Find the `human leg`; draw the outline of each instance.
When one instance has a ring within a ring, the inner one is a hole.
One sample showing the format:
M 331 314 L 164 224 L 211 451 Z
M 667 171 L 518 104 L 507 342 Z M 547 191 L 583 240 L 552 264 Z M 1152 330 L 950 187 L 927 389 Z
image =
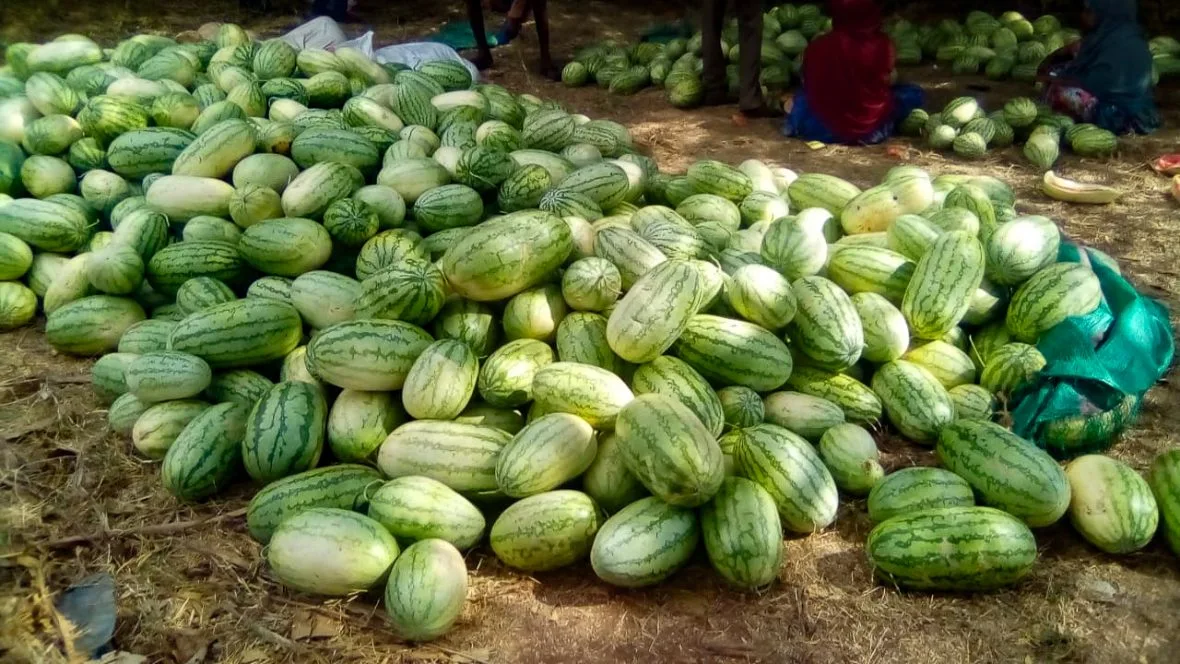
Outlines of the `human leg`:
M 531 0 L 531 2 L 525 2 L 526 6 L 531 4 L 537 29 L 540 55 L 539 69 L 541 74 L 553 80 L 560 80 L 560 68 L 555 65 L 551 57 L 550 48 L 550 38 L 549 21 L 547 9 L 547 0 Z
M 702 23 L 703 84 L 706 104 L 713 105 L 725 103 L 727 88 L 725 73 L 726 60 L 721 48 L 721 32 L 723 28 L 726 0 L 704 0 Z
M 493 59 L 487 39 L 481 0 L 466 0 L 466 5 L 468 17 L 473 33 L 477 48 L 477 54 L 471 61 L 481 70 L 491 67 L 493 63 Z
M 739 76 L 740 80 L 739 97 L 739 109 L 743 112 L 749 114 L 759 113 L 763 110 L 764 104 L 760 80 L 760 68 L 763 18 L 762 3 L 758 0 L 737 0 L 736 7 L 739 24 Z

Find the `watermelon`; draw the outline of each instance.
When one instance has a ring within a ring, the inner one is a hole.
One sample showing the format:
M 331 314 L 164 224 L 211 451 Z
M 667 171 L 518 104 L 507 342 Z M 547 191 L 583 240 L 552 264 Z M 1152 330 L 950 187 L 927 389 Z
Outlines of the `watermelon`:
M 854 424 L 836 424 L 823 433 L 819 443 L 819 453 L 837 485 L 842 490 L 853 495 L 863 495 L 869 492 L 884 475 L 879 459 L 878 449 L 872 436 L 868 431 Z
M 173 175 L 217 178 L 221 178 L 229 174 L 237 163 L 254 152 L 255 134 L 251 124 L 244 120 L 233 119 L 220 122 L 211 127 L 195 139 L 175 157 L 171 171 Z
M 147 318 L 142 307 L 133 300 L 109 295 L 91 295 L 68 303 L 57 309 L 47 317 L 45 329 L 46 341 L 57 351 L 73 355 L 98 355 L 115 350 L 124 331 L 132 325 Z M 20 307 L 13 307 L 14 312 Z
M 267 563 L 281 583 L 296 591 L 333 596 L 342 596 L 365 591 L 377 585 L 385 578 L 399 551 L 395 538 L 377 522 L 361 514 L 332 507 L 314 507 L 295 514 L 281 523 L 272 536 L 266 550 Z
M 402 388 L 402 401 L 407 413 L 417 419 L 452 419 L 461 413 L 474 393 L 478 369 L 477 359 L 471 349 L 461 341 L 448 339 L 435 342 L 425 347 L 411 365 Z
M 548 342 L 553 340 L 558 327 L 566 314 L 566 307 L 558 286 L 553 283 L 522 291 L 509 300 L 503 311 L 502 320 L 506 338 L 510 340 L 521 338 L 532 338 Z
M 538 407 L 547 412 L 567 412 L 583 418 L 597 429 L 613 429 L 615 417 L 622 407 L 632 400 L 633 394 L 624 381 L 611 372 L 594 366 L 570 362 L 545 363 L 536 371 L 532 387 L 533 395 Z
M 955 419 L 991 420 L 996 408 L 996 400 L 991 391 L 979 385 L 966 384 L 953 387 L 947 391 L 954 405 Z
M 284 213 L 290 217 L 304 217 L 313 218 L 321 216 L 331 203 L 349 196 L 365 183 L 361 172 L 349 165 L 335 162 L 321 162 L 313 165 L 302 172 L 291 181 L 282 193 L 281 202 Z
M 584 195 L 602 209 L 608 209 L 614 207 L 626 199 L 630 185 L 627 174 L 619 165 L 609 162 L 600 162 L 580 168 L 563 178 L 554 178 L 561 190 Z
M 162 460 L 171 446 L 190 421 L 211 405 L 194 399 L 165 402 L 148 406 L 136 420 L 131 431 L 133 444 L 138 452 L 151 460 Z
M 469 495 L 497 490 L 495 471 L 498 455 L 511 439 L 511 434 L 488 426 L 462 423 L 422 420 L 409 422 L 398 427 L 388 436 L 378 451 L 377 463 L 382 472 L 392 478 L 414 475 L 430 477 L 461 493 Z
M 777 270 L 791 280 L 817 275 L 826 265 L 828 254 L 828 245 L 823 232 L 807 222 L 807 217 L 832 219 L 832 215 L 825 210 L 813 208 L 814 212 L 806 211 L 797 217 L 787 217 L 772 222 L 764 237 L 760 252 L 765 263 Z
M 525 143 L 528 147 L 553 152 L 558 152 L 572 141 L 575 128 L 573 117 L 563 111 L 554 109 L 535 112 L 526 116 L 521 131 Z
M 360 463 L 370 461 L 380 445 L 392 430 L 406 420 L 406 415 L 392 394 L 387 392 L 370 392 L 354 390 L 343 390 L 336 398 L 329 411 L 326 434 L 329 447 L 336 458 L 346 462 Z
M 1064 470 L 1070 486 L 1069 516 L 1074 527 L 1087 541 L 1106 553 L 1128 553 L 1141 549 L 1149 543 L 1158 526 L 1159 510 L 1150 486 L 1136 471 L 1122 462 L 1102 455 L 1085 455 L 1072 460 Z
M 728 386 L 717 391 L 717 397 L 721 404 L 726 427 L 739 429 L 754 426 L 764 421 L 764 403 L 760 396 L 749 388 L 742 386 Z
M 368 516 L 379 522 L 401 541 L 409 542 L 434 539 L 444 540 L 462 551 L 473 547 L 482 539 L 486 524 L 483 516 L 478 508 L 461 495 L 440 482 L 426 477 L 407 476 L 388 481 L 369 494 Z
M 409 641 L 429 641 L 446 633 L 459 617 L 466 599 L 467 589 L 467 569 L 462 555 L 452 544 L 440 539 L 425 539 L 410 545 L 400 554 L 390 570 L 384 596 L 386 611 L 398 636 Z
M 875 572 L 883 580 L 900 587 L 922 590 L 990 590 L 1015 583 L 1028 574 L 1036 560 L 1037 548 L 1032 532 L 1021 521 L 1006 513 L 987 507 L 944 507 L 917 511 L 893 517 L 877 525 L 869 534 L 866 549 Z
M 550 347 L 542 342 L 530 339 L 520 339 L 503 345 L 489 356 L 482 365 L 477 382 L 477 387 L 483 400 L 494 406 L 505 407 L 514 407 L 522 405 L 532 400 L 535 375 L 544 366 L 554 361 L 554 353 Z
M 357 278 L 363 280 L 368 278 L 387 268 L 407 259 L 416 259 L 420 261 L 430 260 L 430 255 L 422 245 L 422 237 L 412 230 L 404 229 L 392 229 L 380 233 L 365 243 L 357 254 L 355 268 Z
M 147 191 L 146 195 L 147 203 L 153 210 L 166 215 L 173 221 L 186 221 L 195 217 L 204 215 L 224 218 L 228 216 L 229 202 L 235 191 L 231 185 L 218 179 L 190 176 L 168 175 L 157 179 Z
M 167 350 L 168 338 L 177 324 L 169 321 L 153 320 L 145 320 L 131 326 L 125 330 L 119 341 L 118 352 L 123 353 L 141 354 L 151 352 Z
M 161 479 L 165 489 L 181 500 L 196 501 L 213 495 L 231 483 L 241 464 L 241 445 L 250 408 L 246 403 L 222 403 L 204 410 L 187 424 L 165 454 L 161 468 Z
M 289 304 L 291 303 L 290 292 L 293 280 L 284 277 L 266 276 L 258 279 L 251 283 L 247 290 L 247 297 L 253 299 L 267 299 Z
M 441 261 L 443 272 L 453 289 L 462 296 L 475 301 L 491 301 L 509 297 L 538 283 L 565 261 L 572 250 L 572 239 L 568 224 L 552 214 L 536 211 L 521 211 L 484 223 L 447 250 Z
M 796 347 L 819 366 L 837 371 L 846 369 L 858 361 L 864 344 L 863 327 L 850 298 L 838 285 L 822 277 L 815 276 L 798 279 L 791 285 L 799 307 L 790 327 L 789 334 Z
M 498 345 L 498 335 L 496 323 L 490 308 L 485 304 L 473 302 L 459 298 L 455 298 L 446 304 L 436 318 L 433 332 L 435 337 L 441 339 L 447 338 L 460 340 L 469 345 L 478 357 L 487 357 Z
M 742 385 L 758 391 L 772 391 L 785 383 L 792 371 L 792 359 L 786 344 L 765 329 L 751 323 L 710 315 L 697 315 L 692 317 L 673 347 L 675 353 L 705 377 L 724 384 Z
M 733 309 L 744 318 L 769 330 L 779 330 L 785 327 L 794 319 L 797 312 L 797 300 L 789 282 L 779 273 L 773 269 L 760 264 L 742 266 L 732 274 L 725 291 L 728 302 Z
M 265 484 L 316 467 L 322 451 L 327 408 L 323 396 L 317 387 L 304 382 L 282 382 L 270 389 L 252 408 L 242 443 L 242 457 L 247 472 L 255 481 Z
M 602 524 L 598 508 L 588 496 L 578 491 L 560 490 L 534 495 L 512 504 L 496 519 L 490 531 L 490 542 L 493 551 L 499 560 L 510 567 L 526 571 L 547 571 L 575 563 L 586 556 L 591 550 L 595 536 Z
M 626 468 L 626 461 L 615 435 L 611 433 L 599 437 L 597 453 L 594 460 L 582 476 L 583 490 L 608 513 L 618 512 L 626 506 L 648 495 L 644 485 Z
M 860 189 L 851 183 L 834 176 L 817 173 L 808 173 L 799 176 L 788 188 L 787 193 L 793 209 L 800 210 L 817 207 L 825 209 L 838 217 L 847 203 L 861 193 Z
M 150 403 L 195 397 L 208 387 L 212 379 L 211 369 L 205 361 L 193 355 L 174 351 L 156 351 L 140 355 L 126 367 L 124 376 L 126 381 L 127 391 L 133 394 L 143 403 Z
M 1039 271 L 1017 289 L 1009 306 L 1006 321 L 1008 329 L 1017 340 L 1034 344 L 1041 335 L 1069 317 L 1087 315 L 1099 307 L 1102 301 L 1102 290 L 1098 278 L 1087 266 L 1073 263 L 1057 263 Z
M 869 517 L 872 521 L 879 523 L 897 516 L 935 508 L 968 507 L 975 505 L 974 495 L 968 482 L 952 472 L 940 468 L 911 467 L 901 469 L 888 475 L 874 485 L 868 496 L 867 505 Z
M 111 403 L 108 409 L 108 424 L 113 432 L 123 435 L 132 435 L 134 424 L 151 405 L 141 403 L 132 395 L 127 393 L 119 396 Z
M 306 324 L 314 328 L 320 329 L 354 318 L 356 313 L 355 302 L 362 289 L 361 283 L 344 275 L 335 272 L 316 270 L 299 275 L 290 285 L 290 301 Z
M 1160 519 L 1166 541 L 1174 553 L 1180 555 L 1180 451 L 1170 450 L 1159 455 L 1152 464 L 1147 479 L 1160 510 Z
M 864 292 L 851 296 L 851 302 L 862 324 L 864 343 L 862 354 L 863 358 L 873 362 L 885 363 L 900 358 L 909 346 L 910 341 L 908 326 L 902 312 L 881 294 Z
M 671 576 L 689 560 L 696 548 L 701 530 L 693 510 L 666 504 L 653 496 L 632 503 L 605 521 L 596 536 L 590 554 L 591 565 L 598 577 L 610 584 L 629 588 L 653 585 Z
M 789 430 L 798 435 L 817 442 L 828 429 L 845 422 L 844 412 L 840 407 L 824 398 L 795 392 L 784 391 L 767 394 L 763 400 L 764 420 Z
M 742 202 L 753 190 L 753 183 L 746 174 L 731 166 L 715 160 L 700 160 L 688 167 L 687 176 L 693 187 L 700 193 L 717 195 L 737 203 Z
M 307 358 L 308 365 L 313 374 L 331 384 L 349 389 L 372 390 L 401 389 L 415 360 L 431 342 L 431 337 L 421 328 L 402 321 L 362 319 L 337 323 L 321 331 L 308 345 Z
M 766 586 L 776 579 L 783 559 L 783 527 L 779 519 L 776 504 L 770 493 L 756 482 L 740 477 L 727 477 L 716 494 L 701 510 L 701 528 L 706 549 L 711 564 L 728 583 L 742 590 L 755 590 Z
M 595 257 L 586 257 L 578 260 L 569 265 L 562 277 L 562 295 L 568 305 L 573 309 L 579 311 L 603 311 L 615 303 L 622 289 L 621 277 L 617 268 L 607 260 Z
M 976 368 L 970 357 L 963 351 L 951 344 L 941 340 L 935 340 L 914 347 L 902 356 L 901 358 L 925 369 L 948 390 L 958 386 L 976 382 Z
M 1000 426 L 989 422 L 959 420 L 941 429 L 937 449 L 944 466 L 969 481 L 983 503 L 1007 511 L 1033 527 L 1049 526 L 1064 515 L 1070 504 L 1070 485 L 1064 472 L 1046 452 Z
M 355 308 L 357 317 L 399 320 L 420 325 L 426 324 L 438 314 L 444 303 L 447 285 L 443 274 L 436 265 L 419 260 L 407 258 L 398 263 L 380 270 L 363 280 L 355 300 Z
M 983 248 L 974 236 L 964 231 L 953 231 L 940 235 L 920 259 L 905 292 L 901 308 L 914 336 L 924 339 L 938 339 L 955 327 L 966 313 L 970 305 L 970 297 L 982 282 L 984 267 Z
M 945 388 L 934 375 L 921 366 L 905 360 L 897 360 L 881 366 L 873 376 L 872 389 L 879 396 L 892 424 L 906 437 L 920 444 L 932 444 L 937 440 L 940 431 L 954 420 L 954 406 Z
M 521 498 L 551 490 L 582 474 L 594 460 L 597 447 L 593 430 L 585 421 L 576 416 L 563 413 L 550 413 L 528 423 L 501 452 L 496 465 L 496 477 L 499 488 L 508 496 Z
M 137 291 L 143 282 L 144 270 L 143 260 L 134 247 L 116 243 L 90 254 L 86 264 L 86 275 L 90 284 L 96 291 L 114 295 L 127 295 Z
M 621 453 L 628 469 L 654 494 L 670 504 L 689 507 L 700 505 L 709 500 L 719 486 L 722 476 L 721 452 L 713 436 L 690 410 L 675 398 L 659 394 L 649 393 L 638 396 L 620 411 L 616 429 Z M 652 459 L 663 459 L 658 464 Z
M 213 368 L 234 368 L 260 364 L 286 356 L 298 344 L 302 331 L 301 321 L 296 310 L 288 304 L 268 299 L 247 298 L 213 306 L 185 317 L 177 324 L 168 341 L 172 350 L 191 353 L 203 359 Z
M 1060 241 L 1060 231 L 1050 219 L 1037 216 L 1021 216 L 998 227 L 989 240 L 987 246 L 987 276 L 998 284 L 1013 286 L 1022 283 L 1042 269 L 1055 262 Z
M 139 357 L 130 353 L 116 353 L 105 354 L 95 362 L 91 370 L 91 385 L 96 395 L 105 403 L 109 403 L 119 396 L 128 392 L 128 388 L 125 375 L 127 367 Z
M 771 424 L 760 424 L 733 432 L 738 438 L 734 455 L 737 474 L 755 482 L 770 494 L 786 529 L 793 532 L 810 533 L 830 525 L 835 518 L 838 499 L 836 485 L 813 446 L 804 439 L 781 427 Z
M 252 405 L 266 393 L 274 385 L 271 380 L 251 370 L 231 370 L 216 374 L 205 393 L 211 400 L 218 403 L 231 402 L 243 402 Z M 154 323 L 160 323 L 165 321 L 147 321 Z
M 685 330 L 691 318 L 701 306 L 700 272 L 692 263 L 684 261 L 666 261 L 654 267 L 638 280 L 611 312 L 607 330 L 607 338 L 612 350 L 624 359 L 633 362 L 650 362 L 672 346 Z
M 256 493 L 247 508 L 247 528 L 253 538 L 264 544 L 268 543 L 278 525 L 294 514 L 313 508 L 363 509 L 367 502 L 368 488 L 379 483 L 381 479 L 380 473 L 371 467 L 353 464 L 339 464 L 315 469 L 288 476 L 267 485 Z

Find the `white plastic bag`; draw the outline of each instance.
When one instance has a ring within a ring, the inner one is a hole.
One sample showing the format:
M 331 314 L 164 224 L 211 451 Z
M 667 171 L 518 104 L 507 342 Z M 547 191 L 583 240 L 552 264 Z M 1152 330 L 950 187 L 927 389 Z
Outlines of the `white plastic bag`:
M 353 47 L 379 63 L 400 63 L 413 68 L 423 61 L 446 59 L 454 60 L 463 63 L 471 73 L 474 79 L 478 81 L 479 73 L 476 67 L 447 45 L 436 42 L 416 42 L 386 46 L 373 51 L 373 32 L 369 31 L 354 39 L 348 39 L 338 23 L 329 17 L 321 16 L 295 28 L 281 38 L 299 49 L 312 48 L 331 50 L 342 47 Z

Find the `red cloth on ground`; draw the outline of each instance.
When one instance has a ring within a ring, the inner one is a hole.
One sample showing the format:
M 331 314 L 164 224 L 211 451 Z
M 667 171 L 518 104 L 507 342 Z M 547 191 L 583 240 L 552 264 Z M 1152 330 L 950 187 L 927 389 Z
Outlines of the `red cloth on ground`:
M 811 106 L 831 132 L 845 141 L 854 142 L 868 136 L 883 123 L 890 119 L 893 111 L 890 76 L 894 68 L 895 50 L 892 42 L 883 31 L 880 9 L 874 0 L 830 0 L 828 4 L 833 24 L 833 31 L 814 40 L 805 50 L 803 64 L 803 88 Z

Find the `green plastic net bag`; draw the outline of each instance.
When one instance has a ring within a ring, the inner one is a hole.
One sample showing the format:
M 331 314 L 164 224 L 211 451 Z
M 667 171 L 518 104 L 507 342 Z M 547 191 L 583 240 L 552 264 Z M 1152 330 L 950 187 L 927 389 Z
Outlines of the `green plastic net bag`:
M 1087 263 L 1099 278 L 1104 296 L 1104 304 L 1091 314 L 1066 320 L 1043 335 L 1036 346 L 1048 362 L 1039 374 L 1016 393 L 1011 410 L 1014 432 L 1037 443 L 1059 459 L 1108 449 L 1119 434 L 1136 420 L 1144 393 L 1166 373 L 1175 357 L 1173 333 L 1167 310 L 1160 303 L 1137 292 L 1105 255 L 1064 242 L 1057 260 Z

